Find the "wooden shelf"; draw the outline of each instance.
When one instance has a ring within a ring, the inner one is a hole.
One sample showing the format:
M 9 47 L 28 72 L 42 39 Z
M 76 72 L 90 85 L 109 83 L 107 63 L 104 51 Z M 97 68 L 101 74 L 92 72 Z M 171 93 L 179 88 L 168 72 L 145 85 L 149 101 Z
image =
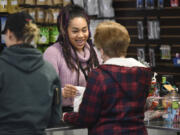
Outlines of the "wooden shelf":
M 62 5 L 34 5 L 22 4 L 24 5 L 19 5 L 20 7 L 27 8 L 42 8 L 46 9 L 51 8 L 62 8 L 64 6 Z
M 136 6 L 136 0 L 113 0 L 113 5 L 115 9 L 116 21 L 120 23 L 125 26 L 128 30 L 131 38 L 131 42 L 130 46 L 128 50 L 128 56 L 132 57 L 137 58 L 137 48 L 144 48 L 146 52 L 145 53 L 146 61 L 149 62 L 149 54 L 148 52 L 149 48 L 153 48 L 155 51 L 156 63 L 156 67 L 152 67 L 153 71 L 157 72 L 161 75 L 172 75 L 175 77 L 177 84 L 180 84 L 180 67 L 177 67 L 173 65 L 173 63 L 172 59 L 168 61 L 160 59 L 161 55 L 161 52 L 159 47 L 166 44 L 171 46 L 171 54 L 172 58 L 174 58 L 176 53 L 180 53 L 180 25 L 179 27 L 180 21 L 180 7 L 170 7 L 170 2 L 168 1 L 164 1 L 164 8 L 157 8 L 157 4 L 155 4 L 155 8 L 153 9 L 148 9 L 142 8 L 137 9 Z M 160 39 L 154 40 L 149 40 L 147 34 L 148 34 L 148 30 L 147 23 L 148 20 L 159 20 L 160 28 Z M 143 22 L 144 30 L 144 39 L 138 39 L 138 34 L 137 21 L 141 21 Z

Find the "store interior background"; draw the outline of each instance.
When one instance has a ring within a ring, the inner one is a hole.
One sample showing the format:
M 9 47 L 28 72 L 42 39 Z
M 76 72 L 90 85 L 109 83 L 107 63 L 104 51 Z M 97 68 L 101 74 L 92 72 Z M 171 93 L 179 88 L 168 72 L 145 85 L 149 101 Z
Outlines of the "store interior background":
M 159 74 L 159 78 L 158 81 L 161 82 L 162 75 L 169 76 L 173 77 L 173 80 L 179 88 L 180 84 L 180 69 L 179 64 L 174 63 L 173 60 L 180 51 L 180 10 L 179 3 L 173 5 L 171 0 L 166 0 L 161 4 L 159 0 L 155 0 L 153 4 L 145 5 L 149 3 L 137 4 L 137 0 L 114 0 L 113 4 L 115 11 L 115 15 L 116 21 L 126 26 L 130 34 L 131 38 L 131 45 L 128 51 L 128 56 L 132 57 L 137 58 L 138 50 L 141 52 L 143 49 L 145 56 L 145 61 L 149 62 L 153 70 Z M 164 57 L 163 55 L 164 51 L 166 53 Z M 154 30 L 156 33 L 152 34 Z
M 125 26 L 128 30 L 131 38 L 131 43 L 128 52 L 127 57 L 132 57 L 140 60 L 141 62 L 145 63 L 147 62 L 152 68 L 152 70 L 158 73 L 157 80 L 161 86 L 162 81 L 162 77 L 165 76 L 170 83 L 180 89 L 180 1 L 176 0 L 109 0 L 52 0 L 0 0 L 0 22 L 1 26 L 0 29 L 2 30 L 4 26 L 6 18 L 9 13 L 20 11 L 27 11 L 35 18 L 36 22 L 40 28 L 41 34 L 37 45 L 38 49 L 44 52 L 44 50 L 55 42 L 57 38 L 58 32 L 56 25 L 57 16 L 63 6 L 73 2 L 77 3 L 85 8 L 89 14 L 91 21 L 91 27 L 90 27 L 93 37 L 94 30 L 97 24 L 102 21 L 107 20 L 114 20 L 120 23 Z M 5 48 L 4 35 L 0 33 L 0 52 Z M 160 131 L 156 132 L 154 129 L 150 134 L 160 134 Z M 166 134 L 164 131 L 161 135 Z M 173 131 L 172 135 L 174 135 Z
M 128 57 L 133 57 L 143 62 L 144 61 L 148 62 L 152 68 L 152 70 L 158 73 L 158 82 L 162 83 L 161 82 L 162 76 L 168 76 L 168 78 L 172 84 L 180 88 L 180 62 L 178 53 L 180 53 L 180 6 L 177 0 L 150 0 L 154 3 L 148 3 L 148 0 L 91 0 L 86 3 L 82 0 L 72 0 L 72 2 L 77 3 L 85 8 L 88 12 L 90 16 L 91 20 L 91 27 L 92 37 L 96 25 L 101 21 L 108 20 L 115 20 L 120 23 L 124 25 L 128 29 L 131 39 L 131 44 L 128 50 Z M 26 11 L 30 13 L 35 19 L 41 30 L 41 36 L 38 42 L 38 47 L 42 52 L 50 45 L 55 42 L 57 37 L 58 33 L 56 25 L 56 19 L 59 12 L 62 7 L 71 2 L 71 0 L 0 0 L 0 8 L 1 28 L 2 30 L 8 13 L 15 12 L 18 10 Z M 2 50 L 5 46 L 3 39 L 4 35 L 1 34 L 1 41 L 0 50 Z M 177 1 L 174 5 L 171 1 Z

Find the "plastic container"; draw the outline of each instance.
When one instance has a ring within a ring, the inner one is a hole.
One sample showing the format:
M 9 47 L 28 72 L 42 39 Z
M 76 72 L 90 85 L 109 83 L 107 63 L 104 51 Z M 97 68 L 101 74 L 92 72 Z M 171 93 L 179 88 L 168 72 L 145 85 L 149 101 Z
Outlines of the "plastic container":
M 146 105 L 147 109 L 145 113 L 145 121 L 164 121 L 170 123 L 180 123 L 180 98 L 179 94 L 176 93 L 176 91 L 171 91 L 171 93 L 166 95 L 167 96 L 161 97 L 148 97 Z

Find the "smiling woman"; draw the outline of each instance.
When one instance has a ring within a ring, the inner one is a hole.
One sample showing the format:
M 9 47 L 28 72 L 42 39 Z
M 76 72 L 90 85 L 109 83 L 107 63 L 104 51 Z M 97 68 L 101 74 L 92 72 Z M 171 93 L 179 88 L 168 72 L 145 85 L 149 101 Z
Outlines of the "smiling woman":
M 86 82 L 88 74 L 93 68 L 99 65 L 99 60 L 94 49 L 94 45 L 92 44 L 90 31 L 89 30 L 89 20 L 87 15 L 83 8 L 80 7 L 76 5 L 68 5 L 62 9 L 58 17 L 57 22 L 57 26 L 60 34 L 59 35 L 57 42 L 48 48 L 46 50 L 44 54 L 44 58 L 52 64 L 56 70 L 60 78 L 62 87 L 63 87 L 62 91 L 63 99 L 63 111 L 72 111 L 73 109 L 73 101 L 75 96 L 77 92 L 77 90 L 75 86 L 86 86 Z
M 87 41 L 89 34 L 88 25 L 86 19 L 85 19 L 81 17 L 77 17 L 73 19 L 72 19 L 69 24 L 68 31 L 69 39 L 74 48 L 76 48 L 76 50 L 83 53 L 83 49 Z

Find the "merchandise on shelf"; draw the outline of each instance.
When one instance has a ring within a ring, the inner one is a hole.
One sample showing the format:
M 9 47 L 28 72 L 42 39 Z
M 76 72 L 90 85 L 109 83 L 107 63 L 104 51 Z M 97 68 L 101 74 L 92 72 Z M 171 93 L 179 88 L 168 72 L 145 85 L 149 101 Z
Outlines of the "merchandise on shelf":
M 8 0 L 8 12 L 10 13 L 14 13 L 18 11 L 19 9 L 18 10 L 19 5 L 18 7 L 19 3 L 18 5 L 18 0 Z
M 160 120 L 165 122 L 172 123 L 179 123 L 180 121 L 180 97 L 176 92 L 172 91 L 172 93 L 164 97 L 148 97 L 147 102 L 147 107 L 148 107 L 146 112 L 145 113 L 145 121 L 160 121 Z
M 99 15 L 99 10 L 98 7 L 99 9 L 98 4 L 98 0 L 84 0 L 84 6 L 89 16 L 90 15 Z
M 59 34 L 58 29 L 56 26 L 53 26 L 49 27 L 49 42 L 52 43 L 56 42 Z
M 157 2 L 158 8 L 163 8 L 164 6 L 164 0 L 159 0 L 157 1 L 158 3 Z
M 25 4 L 25 0 L 18 0 L 18 4 L 21 5 Z
M 4 30 L 5 25 L 7 18 L 8 17 L 0 17 L 1 23 L 0 22 L 1 26 L 1 31 Z M 1 34 L 1 44 L 5 44 L 4 37 L 5 39 L 5 35 L 3 34 Z
M 137 58 L 142 64 L 145 60 L 145 48 L 137 48 Z
M 52 43 L 56 42 L 59 34 L 58 29 L 56 26 L 41 26 L 40 29 L 40 36 L 38 42 L 39 45 L 43 44 L 48 45 Z
M 155 51 L 153 48 L 149 48 L 149 59 L 150 65 L 151 67 L 155 67 L 156 66 L 156 62 Z
M 158 97 L 159 95 L 159 88 L 160 90 L 159 83 L 157 81 L 156 76 L 157 78 L 157 73 L 155 72 L 152 79 L 151 84 L 151 88 L 150 88 L 148 96 L 154 96 Z
M 6 23 L 7 17 L 0 17 L 1 23 L 1 31 L 5 29 L 4 28 Z
M 144 7 L 144 0 L 136 0 L 136 8 L 139 8 L 140 9 Z
M 69 4 L 71 4 L 71 0 L 63 0 L 63 6 L 65 6 Z
M 180 53 L 176 53 L 176 57 L 174 59 L 173 57 L 173 62 L 174 66 L 180 66 Z
M 147 26 L 148 35 L 148 39 L 153 39 L 151 40 L 160 39 L 160 25 L 158 20 L 148 20 L 147 23 L 148 28 Z
M 49 44 L 49 27 L 43 26 L 41 26 L 40 29 L 40 36 L 38 42 L 38 44 Z
M 15 12 L 19 11 L 19 1 L 17 0 L 0 0 L 0 12 L 14 13 Z
M 73 0 L 73 3 L 78 5 L 82 7 L 84 7 L 84 0 Z
M 36 10 L 35 10 L 32 8 L 28 8 L 27 12 L 31 15 L 34 20 L 36 21 Z
M 52 20 L 49 21 L 52 23 L 56 23 L 57 21 L 58 16 L 60 11 L 59 9 L 51 9 L 49 13 L 52 15 Z
M 137 25 L 138 33 L 138 39 L 144 39 L 144 28 L 143 21 L 137 21 Z
M 178 7 L 179 5 L 179 0 L 170 0 L 170 3 L 171 7 Z
M 114 9 L 112 6 L 112 0 L 98 0 L 99 15 L 99 17 L 114 17 L 115 16 Z
M 49 1 L 49 0 L 36 0 L 36 5 L 46 5 L 47 4 L 47 1 Z M 50 1 L 51 1 L 51 0 Z
M 53 5 L 63 5 L 63 0 L 52 0 Z
M 57 5 L 63 5 L 63 1 L 65 4 L 64 5 L 71 3 L 70 2 L 70 0 L 19 0 L 19 4 L 21 5 L 25 5 L 23 4 L 28 5 L 46 5 L 50 6 Z
M 8 12 L 8 0 L 0 0 L 0 12 Z
M 155 4 L 154 1 L 155 0 L 145 0 L 145 8 L 148 9 L 154 9 Z
M 24 0 L 24 4 L 31 5 L 35 5 L 36 1 L 35 3 L 35 0 Z
M 156 81 L 155 76 L 153 77 L 150 92 L 146 102 L 146 108 L 145 117 L 145 121 L 162 121 L 170 123 L 179 123 L 180 121 L 180 96 L 178 93 L 178 88 L 175 88 L 177 87 L 173 85 L 172 78 L 173 80 L 172 76 L 165 75 L 163 76 L 162 77 L 162 82 L 161 87 L 156 87 L 158 86 Z M 158 88 L 157 89 L 157 90 L 154 89 Z
M 161 54 L 160 52 L 161 56 L 161 59 L 164 60 L 170 60 L 171 58 L 171 46 L 169 45 L 161 45 L 160 48 Z
M 44 23 L 45 21 L 45 9 L 40 8 L 36 8 L 36 22 L 39 23 Z

